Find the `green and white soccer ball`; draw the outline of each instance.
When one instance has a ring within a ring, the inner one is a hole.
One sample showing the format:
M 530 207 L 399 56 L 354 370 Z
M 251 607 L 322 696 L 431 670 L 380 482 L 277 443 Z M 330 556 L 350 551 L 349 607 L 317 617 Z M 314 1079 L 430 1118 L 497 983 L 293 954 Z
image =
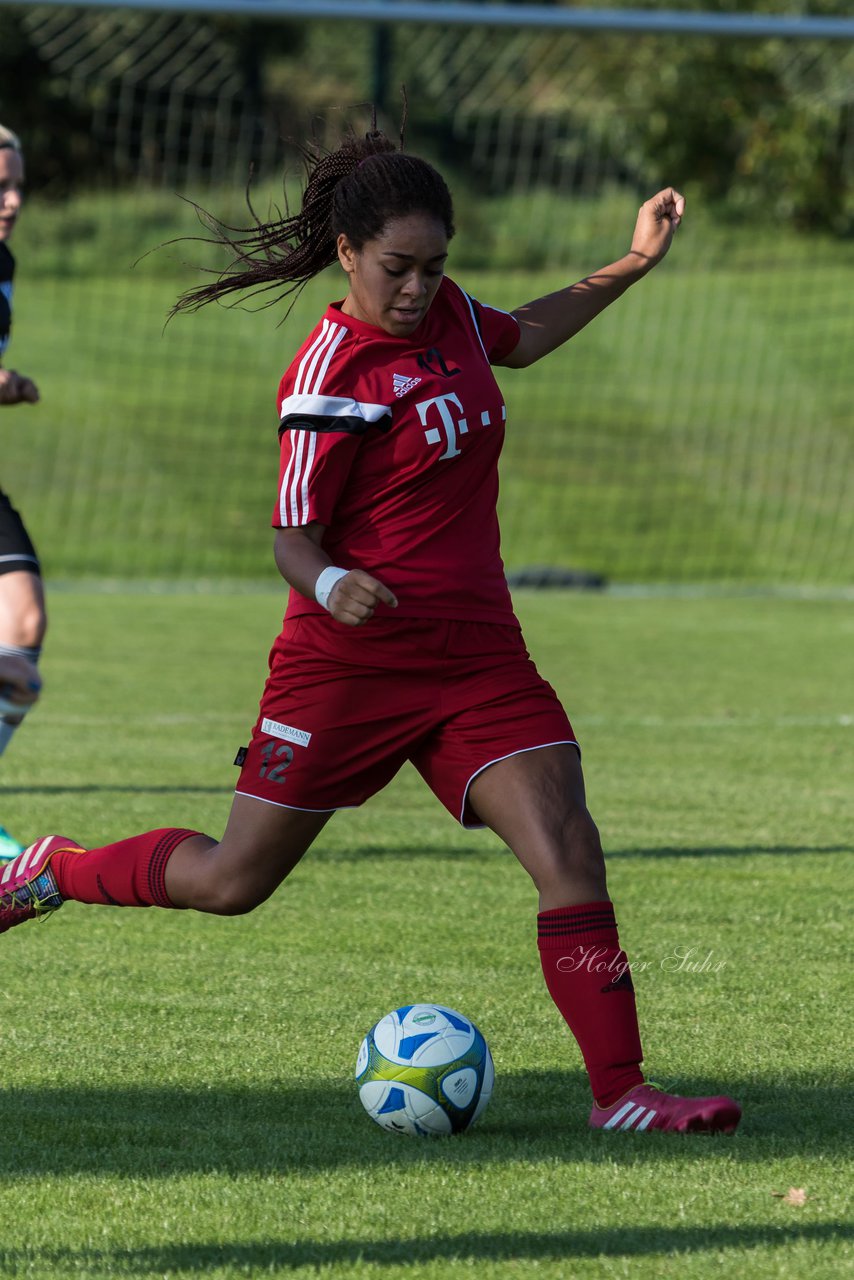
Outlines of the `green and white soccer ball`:
M 416 1136 L 439 1136 L 464 1131 L 483 1113 L 493 1092 L 494 1066 L 488 1045 L 475 1023 L 454 1010 L 437 1004 L 417 1004 L 400 1007 L 382 1018 L 366 1033 L 359 1050 L 355 1073 L 360 1099 L 369 1116 L 380 1126 L 392 1132 Z

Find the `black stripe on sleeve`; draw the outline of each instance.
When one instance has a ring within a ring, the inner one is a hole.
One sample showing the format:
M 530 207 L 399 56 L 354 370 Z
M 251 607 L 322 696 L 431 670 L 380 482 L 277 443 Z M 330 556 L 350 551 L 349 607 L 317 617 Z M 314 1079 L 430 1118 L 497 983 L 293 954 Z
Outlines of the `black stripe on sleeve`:
M 321 433 L 340 433 L 354 435 L 362 435 L 372 428 L 385 432 L 391 428 L 392 424 L 391 410 L 389 408 L 378 421 L 369 421 L 359 416 L 349 416 L 294 414 L 287 415 L 280 421 L 279 436 L 289 430 L 303 430 Z

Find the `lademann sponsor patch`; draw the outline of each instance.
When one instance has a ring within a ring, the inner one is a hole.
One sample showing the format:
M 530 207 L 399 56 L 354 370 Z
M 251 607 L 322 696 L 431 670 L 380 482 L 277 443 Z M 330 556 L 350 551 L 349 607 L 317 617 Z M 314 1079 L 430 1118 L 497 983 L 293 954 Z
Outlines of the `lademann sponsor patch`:
M 309 745 L 312 735 L 311 733 L 264 717 L 261 724 L 262 733 L 305 747 Z

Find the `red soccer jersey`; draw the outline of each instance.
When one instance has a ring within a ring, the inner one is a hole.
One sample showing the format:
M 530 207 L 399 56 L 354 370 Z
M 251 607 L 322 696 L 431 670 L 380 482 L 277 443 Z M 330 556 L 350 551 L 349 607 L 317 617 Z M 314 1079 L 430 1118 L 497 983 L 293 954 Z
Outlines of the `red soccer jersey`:
M 410 337 L 397 337 L 345 314 L 334 303 L 300 349 L 281 381 L 279 395 L 281 450 L 279 493 L 272 523 L 277 529 L 317 522 L 327 526 L 322 545 L 336 566 L 364 569 L 389 587 L 399 601 L 396 611 L 380 604 L 377 615 L 450 618 L 510 623 L 515 622 L 500 553 L 497 513 L 498 461 L 504 439 L 505 404 L 490 367 L 513 351 L 520 337 L 517 321 L 507 313 L 477 303 L 445 276 L 425 318 Z M 287 616 L 325 612 L 319 604 L 291 588 Z

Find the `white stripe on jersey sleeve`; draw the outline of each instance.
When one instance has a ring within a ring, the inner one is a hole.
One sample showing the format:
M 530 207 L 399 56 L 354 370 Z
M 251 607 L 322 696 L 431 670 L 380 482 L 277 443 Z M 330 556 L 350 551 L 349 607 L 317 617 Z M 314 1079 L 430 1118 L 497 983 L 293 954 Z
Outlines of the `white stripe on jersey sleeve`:
M 307 523 L 309 516 L 309 497 L 308 490 L 309 478 L 314 460 L 317 441 L 317 432 L 308 432 L 306 459 L 303 471 L 303 475 L 300 496 L 301 524 Z
M 301 523 L 297 507 L 297 498 L 300 488 L 305 453 L 306 437 L 307 433 L 303 431 L 294 432 L 295 438 L 293 445 L 295 462 L 293 474 L 287 497 L 289 519 L 284 520 L 286 524 L 297 526 Z
M 292 394 L 284 397 L 280 404 L 280 420 L 294 417 L 336 419 L 360 419 L 367 424 L 375 423 L 391 414 L 390 406 L 357 401 L 351 397 L 323 396 L 320 391 L 336 351 L 348 332 L 347 328 L 324 318 L 319 332 L 300 361 Z M 282 480 L 279 495 L 279 519 L 282 527 L 297 527 L 308 523 L 310 518 L 309 485 L 317 448 L 318 432 L 296 424 L 289 432 L 290 455 Z
M 309 417 L 340 417 L 344 418 L 357 417 L 371 423 L 376 422 L 390 413 L 390 406 L 357 401 L 351 398 L 305 394 L 293 394 L 281 400 L 280 411 L 280 419 L 294 415 L 305 415 Z
M 279 518 L 281 527 L 287 527 L 289 523 L 287 511 L 287 496 L 292 470 L 293 472 L 295 454 L 294 449 L 294 442 L 292 438 L 290 442 L 291 451 L 287 466 L 283 475 L 279 493 Z
M 279 512 L 281 527 L 299 527 L 309 522 L 309 496 L 308 487 L 316 450 L 317 434 L 311 431 L 297 430 L 291 434 L 291 455 L 281 485 L 279 497 Z
M 322 332 L 312 345 L 300 364 L 295 390 L 300 392 L 309 391 L 317 392 L 335 350 L 346 335 L 347 331 L 345 327 L 334 323 L 324 318 L 322 322 Z
M 345 336 L 347 332 L 344 326 L 330 326 L 338 331 L 327 345 L 321 350 L 322 362 L 310 391 L 316 394 L 320 391 L 322 383 L 337 348 Z
M 334 336 L 334 330 L 339 326 L 331 326 L 329 321 L 324 318 L 320 332 L 303 357 L 298 368 L 294 389 L 298 392 L 304 390 L 313 373 L 319 353 L 322 349 Z

